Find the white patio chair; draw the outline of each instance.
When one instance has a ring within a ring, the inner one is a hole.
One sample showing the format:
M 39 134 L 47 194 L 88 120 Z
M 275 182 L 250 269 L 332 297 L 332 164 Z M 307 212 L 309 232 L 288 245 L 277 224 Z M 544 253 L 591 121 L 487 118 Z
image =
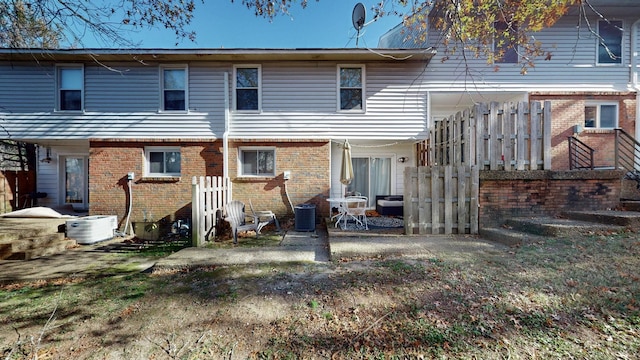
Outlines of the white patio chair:
M 346 205 L 345 211 L 344 222 L 345 226 L 348 219 L 351 218 L 357 223 L 365 227 L 366 230 L 368 230 L 368 224 L 366 214 L 366 209 L 368 202 L 368 198 L 364 196 L 350 196 L 346 198 L 345 207 Z
M 281 231 L 280 225 L 278 220 L 275 214 L 271 211 L 267 210 L 255 211 L 251 201 L 249 201 L 251 211 L 253 215 L 257 220 L 258 225 L 257 226 L 257 233 L 259 234 L 264 227 L 270 223 L 274 223 L 278 232 Z

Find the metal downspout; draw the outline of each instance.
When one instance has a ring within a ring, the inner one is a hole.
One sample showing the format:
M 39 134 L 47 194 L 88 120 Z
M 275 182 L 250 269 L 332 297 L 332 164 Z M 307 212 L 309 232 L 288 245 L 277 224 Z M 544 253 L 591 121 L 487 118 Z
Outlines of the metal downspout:
M 225 127 L 223 135 L 223 178 L 226 182 L 229 178 L 229 152 L 228 140 L 230 120 L 229 78 L 229 73 L 225 71 L 224 76 L 224 115 Z M 228 197 L 227 202 L 233 200 L 232 191 L 231 187 L 228 191 Z

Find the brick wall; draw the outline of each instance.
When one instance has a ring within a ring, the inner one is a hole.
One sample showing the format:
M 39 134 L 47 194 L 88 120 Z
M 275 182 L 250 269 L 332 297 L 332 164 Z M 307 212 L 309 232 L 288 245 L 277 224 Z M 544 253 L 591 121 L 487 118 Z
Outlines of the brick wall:
M 159 142 L 140 140 L 90 141 L 89 176 L 90 214 L 116 214 L 123 227 L 128 203 L 128 195 L 127 174 L 134 171 L 135 177 L 132 183 L 132 205 L 131 221 L 136 222 L 146 220 L 162 221 L 168 225 L 176 219 L 191 219 L 191 176 L 221 176 L 223 171 L 222 162 L 222 141 L 167 141 Z M 144 146 L 179 146 L 181 151 L 181 177 L 166 179 L 144 177 Z
M 494 171 L 481 171 L 479 200 L 480 206 L 480 227 L 500 226 L 507 217 L 524 217 L 553 216 L 568 210 L 597 210 L 612 209 L 619 206 L 623 171 L 528 171 L 516 172 Z
M 584 127 L 584 109 L 586 101 L 604 101 L 617 102 L 619 111 L 619 122 L 618 126 L 635 137 L 636 98 L 634 93 L 585 93 L 555 94 L 535 93 L 530 96 L 530 101 L 551 101 L 552 111 L 552 137 L 551 142 L 552 170 L 569 170 L 569 161 L 567 137 L 574 135 L 574 125 L 580 125 Z M 614 166 L 614 132 L 610 130 L 586 130 L 575 136 L 579 139 L 595 149 L 594 160 L 595 166 Z
M 330 181 L 330 144 L 329 140 L 313 141 L 292 141 L 235 141 L 229 144 L 229 175 L 233 184 L 233 198 L 247 203 L 251 201 L 257 210 L 262 209 L 274 211 L 279 217 L 291 217 L 296 210 L 291 208 L 289 200 L 294 207 L 304 203 L 311 203 L 316 205 L 316 217 L 329 211 L 326 199 L 329 195 Z M 247 146 L 268 147 L 274 147 L 276 155 L 276 177 L 252 178 L 243 178 L 238 176 L 237 162 L 238 148 Z M 291 171 L 291 179 L 286 181 L 283 177 L 283 171 Z

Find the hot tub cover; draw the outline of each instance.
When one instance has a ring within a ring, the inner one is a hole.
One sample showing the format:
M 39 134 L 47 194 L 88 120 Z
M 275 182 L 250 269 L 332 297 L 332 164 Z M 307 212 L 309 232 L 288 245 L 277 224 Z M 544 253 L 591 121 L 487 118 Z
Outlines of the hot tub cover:
M 14 211 L 0 215 L 1 217 L 14 218 L 73 218 L 73 216 L 67 215 L 63 215 L 56 211 L 50 208 L 46 207 L 33 207 Z

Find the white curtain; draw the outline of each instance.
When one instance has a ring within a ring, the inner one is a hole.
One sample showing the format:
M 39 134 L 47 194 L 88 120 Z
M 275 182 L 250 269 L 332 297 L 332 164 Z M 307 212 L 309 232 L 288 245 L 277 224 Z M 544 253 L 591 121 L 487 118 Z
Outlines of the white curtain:
M 391 195 L 391 158 L 371 158 L 371 181 L 370 194 L 369 198 L 373 199 L 373 203 L 370 199 L 371 204 L 373 204 L 376 195 Z
M 391 194 L 391 158 L 381 158 L 373 157 L 369 158 L 355 157 L 352 159 L 354 171 L 354 178 L 352 182 L 347 188 L 347 193 L 359 193 L 369 198 L 369 207 L 374 204 L 376 195 L 387 195 Z

